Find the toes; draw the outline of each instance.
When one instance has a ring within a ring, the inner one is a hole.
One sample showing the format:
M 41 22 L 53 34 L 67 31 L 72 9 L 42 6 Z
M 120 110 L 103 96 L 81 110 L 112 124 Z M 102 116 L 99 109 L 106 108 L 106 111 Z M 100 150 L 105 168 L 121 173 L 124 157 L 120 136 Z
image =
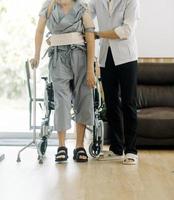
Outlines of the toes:
M 85 156 L 79 156 L 80 159 L 86 160 L 88 158 Z

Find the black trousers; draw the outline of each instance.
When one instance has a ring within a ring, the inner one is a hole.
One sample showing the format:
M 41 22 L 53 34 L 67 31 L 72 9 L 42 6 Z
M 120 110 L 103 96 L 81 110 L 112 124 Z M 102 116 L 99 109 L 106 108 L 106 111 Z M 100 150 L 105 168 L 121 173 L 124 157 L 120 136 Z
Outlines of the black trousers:
M 123 151 L 126 153 L 132 153 L 137 154 L 136 143 L 137 114 L 136 105 L 136 98 L 137 76 L 137 61 L 135 61 L 116 66 L 115 66 L 112 55 L 111 49 L 109 47 L 105 67 L 106 68 L 101 68 L 101 76 L 104 93 L 107 111 L 107 117 L 110 129 L 109 130 L 110 142 L 111 140 L 110 148 L 113 152 L 117 154 L 122 155 Z

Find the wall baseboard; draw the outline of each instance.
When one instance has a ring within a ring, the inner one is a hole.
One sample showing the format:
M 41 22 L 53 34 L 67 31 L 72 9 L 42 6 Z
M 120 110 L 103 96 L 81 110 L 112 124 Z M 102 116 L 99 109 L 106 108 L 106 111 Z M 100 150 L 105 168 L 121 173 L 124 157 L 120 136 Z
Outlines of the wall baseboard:
M 165 57 L 157 58 L 144 57 L 140 57 L 138 60 L 139 63 L 174 63 L 174 57 L 167 57 L 169 58 Z

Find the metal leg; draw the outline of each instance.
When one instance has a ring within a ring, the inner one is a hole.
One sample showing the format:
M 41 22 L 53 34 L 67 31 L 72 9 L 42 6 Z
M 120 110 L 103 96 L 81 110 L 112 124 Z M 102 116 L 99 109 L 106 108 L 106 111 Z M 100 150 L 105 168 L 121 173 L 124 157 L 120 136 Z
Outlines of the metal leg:
M 19 151 L 17 157 L 17 162 L 20 162 L 21 161 L 20 156 L 21 152 L 25 150 L 25 149 L 29 147 L 33 144 L 36 146 L 37 149 L 36 136 L 36 68 L 34 68 L 33 71 L 33 113 L 32 111 L 33 117 L 33 140 Z
M 5 156 L 4 154 L 0 154 L 0 161 L 4 160 Z
M 18 152 L 17 161 L 17 162 L 21 162 L 20 156 L 21 152 L 25 150 L 27 148 L 31 146 L 33 145 L 31 144 L 35 144 L 36 145 L 34 141 L 31 142 L 24 147 Z
M 32 118 L 32 99 L 30 99 L 29 106 L 29 126 L 31 130 L 32 124 L 31 125 Z
M 101 153 L 103 151 L 104 141 L 104 124 L 102 120 L 100 120 L 100 124 L 101 128 L 100 126 L 101 130 L 101 136 L 102 140 L 101 149 Z

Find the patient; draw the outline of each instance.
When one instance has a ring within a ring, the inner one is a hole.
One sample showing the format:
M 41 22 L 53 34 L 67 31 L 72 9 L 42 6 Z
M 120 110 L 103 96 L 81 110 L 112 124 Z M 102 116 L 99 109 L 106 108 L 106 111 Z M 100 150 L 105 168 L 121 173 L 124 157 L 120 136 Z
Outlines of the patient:
M 93 98 L 92 89 L 95 85 L 94 66 L 94 54 L 95 50 L 94 45 L 95 45 L 94 34 L 94 25 L 85 5 L 78 0 L 77 1 L 71 0 L 46 0 L 39 14 L 40 18 L 38 24 L 35 37 L 35 53 L 34 57 L 31 61 L 32 67 L 37 67 L 39 63 L 41 46 L 46 25 L 52 35 L 49 40 L 50 44 L 50 48 L 48 49 L 49 63 L 49 71 L 53 84 L 55 106 L 54 127 L 58 134 L 59 146 L 55 157 L 55 161 L 58 162 L 66 161 L 68 158 L 68 150 L 65 143 L 66 130 L 71 129 L 71 116 L 70 112 L 71 108 L 71 101 L 73 98 L 73 105 L 75 113 L 76 129 L 77 134 L 76 145 L 73 154 L 73 159 L 78 162 L 88 162 L 88 156 L 84 147 L 84 137 L 86 125 L 93 125 L 94 120 L 93 105 Z M 86 45 L 83 37 L 85 33 Z M 69 84 L 73 82 L 73 88 Z

